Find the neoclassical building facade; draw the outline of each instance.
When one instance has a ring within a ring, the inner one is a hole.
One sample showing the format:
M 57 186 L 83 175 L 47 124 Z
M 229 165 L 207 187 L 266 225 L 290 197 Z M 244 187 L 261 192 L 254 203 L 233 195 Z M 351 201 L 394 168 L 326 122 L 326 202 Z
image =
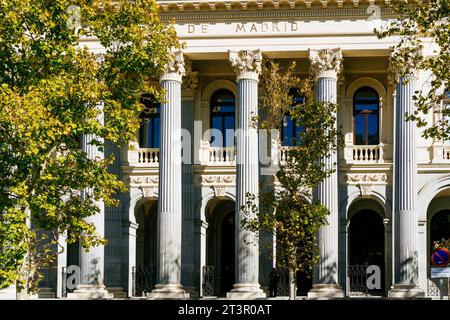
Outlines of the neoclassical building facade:
M 82 282 L 92 271 L 92 260 L 96 260 L 96 271 L 101 277 L 104 287 L 98 290 L 100 295 L 112 294 L 116 297 L 178 298 L 216 296 L 243 299 L 265 297 L 277 246 L 266 247 L 265 243 L 277 243 L 267 234 L 258 238 L 240 227 L 240 206 L 244 204 L 246 192 L 257 194 L 259 183 L 274 185 L 272 166 L 283 159 L 299 127 L 286 116 L 281 136 L 281 146 L 269 140 L 262 149 L 261 137 L 251 123 L 251 117 L 258 114 L 258 99 L 263 93 L 258 86 L 262 60 L 268 57 L 286 65 L 291 61 L 296 61 L 296 71 L 301 75 L 315 74 L 318 101 L 338 103 L 337 122 L 345 138 L 344 148 L 326 160 L 329 166 L 337 162 L 337 171 L 319 185 L 315 197 L 330 209 L 329 224 L 319 232 L 320 259 L 310 281 L 307 275 L 299 274 L 299 294 L 312 298 L 353 296 L 367 293 L 392 297 L 437 296 L 439 289 L 430 277 L 429 265 L 432 241 L 450 236 L 450 143 L 423 138 L 415 123 L 405 121 L 404 114 L 414 110 L 413 94 L 415 89 L 426 84 L 427 75 L 418 70 L 407 78 L 399 78 L 390 62 L 390 49 L 396 39 L 378 40 L 371 30 L 391 18 L 386 1 L 330 0 L 313 1 L 305 0 L 196 0 L 160 1 L 162 20 L 169 21 L 174 18 L 179 39 L 187 44 L 182 52 L 175 52 L 173 61 L 159 82 L 166 91 L 165 102 L 158 104 L 146 98 L 147 111 L 142 126 L 130 148 L 121 150 L 110 146 L 105 152 L 115 154 L 117 161 L 111 169 L 127 184 L 129 191 L 121 196 L 118 208 L 103 207 L 94 222 L 108 240 L 108 245 L 86 252 L 71 244 L 58 256 L 54 269 L 47 271 L 40 295 L 62 297 L 76 295 L 81 289 L 70 290 L 67 286 L 72 264 L 80 267 Z M 381 276 L 380 285 L 375 291 L 364 288 L 367 265 L 378 265 Z M 86 39 L 85 44 L 101 55 L 102 49 L 96 39 Z M 436 121 L 439 113 L 429 114 L 429 121 Z

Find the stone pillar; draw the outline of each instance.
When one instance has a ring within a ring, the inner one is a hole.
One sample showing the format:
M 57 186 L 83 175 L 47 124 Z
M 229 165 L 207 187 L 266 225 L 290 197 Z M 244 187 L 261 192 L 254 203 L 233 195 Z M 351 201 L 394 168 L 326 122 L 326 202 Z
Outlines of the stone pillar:
M 416 76 L 412 74 L 399 78 L 395 76 L 396 89 L 395 116 L 395 143 L 394 170 L 394 248 L 394 285 L 389 292 L 389 298 L 406 298 L 423 297 L 424 293 L 418 285 L 418 272 L 419 268 L 418 261 L 418 218 L 416 205 L 417 193 L 417 162 L 415 141 L 416 137 L 416 123 L 405 120 L 405 113 L 412 114 L 414 110 L 414 102 L 413 98 L 416 87 Z M 395 75 L 399 74 L 395 65 L 391 62 L 391 68 Z
M 330 169 L 334 167 L 337 170 L 320 183 L 315 191 L 315 196 L 317 200 L 328 208 L 330 212 L 328 219 L 328 225 L 320 229 L 318 237 L 320 254 L 320 260 L 316 266 L 314 272 L 314 276 L 313 287 L 308 294 L 308 298 L 335 298 L 344 297 L 344 293 L 338 283 L 338 247 L 339 231 L 338 190 L 337 153 L 332 153 L 330 156 L 322 160 L 325 164 L 326 168 Z M 334 49 L 310 50 L 309 55 L 311 70 L 315 75 L 317 82 L 317 90 L 316 97 L 316 101 L 337 104 L 337 82 L 342 63 L 342 54 L 339 48 Z
M 181 244 L 182 222 L 182 203 L 181 136 L 181 87 L 182 77 L 185 72 L 183 54 L 178 50 L 172 54 L 172 58 L 160 80 L 161 86 L 165 91 L 165 101 L 161 103 L 160 126 L 159 188 L 158 209 L 157 272 L 157 283 L 154 290 L 148 295 L 148 299 L 182 299 L 189 298 L 189 294 L 181 287 Z
M 182 214 L 182 273 L 181 278 L 182 284 L 192 296 L 199 296 L 195 289 L 194 272 L 194 252 L 195 248 L 194 243 L 194 192 L 193 188 L 194 184 L 193 162 L 194 156 L 193 148 L 194 126 L 194 97 L 195 91 L 198 85 L 198 72 L 192 71 L 190 60 L 186 60 L 186 74 L 183 78 L 182 89 L 181 114 L 181 125 L 184 130 L 183 141 L 183 155 L 189 155 L 184 157 L 182 167 L 182 197 L 183 201 Z
M 68 293 L 68 298 L 81 299 L 98 299 L 113 298 L 113 295 L 106 290 L 104 284 L 104 265 L 105 249 L 103 245 L 90 248 L 88 252 L 80 245 L 80 256 L 79 260 L 80 266 L 80 276 L 81 284 L 77 286 L 73 293 Z M 84 134 L 81 139 L 81 148 L 86 153 L 88 158 L 93 160 L 104 158 L 104 152 L 91 142 L 98 141 L 104 143 L 103 138 L 90 134 Z M 94 202 L 99 209 L 97 214 L 85 218 L 86 222 L 94 224 L 96 231 L 101 237 L 105 237 L 105 206 L 102 200 Z M 81 191 L 81 195 L 82 201 L 93 194 L 93 190 L 87 188 Z M 98 118 L 99 122 L 103 125 L 104 121 L 103 111 Z M 99 107 L 102 108 L 101 104 Z
M 241 207 L 246 203 L 246 194 L 250 193 L 258 197 L 259 179 L 258 146 L 258 139 L 257 128 L 252 127 L 252 118 L 258 115 L 258 78 L 261 71 L 262 54 L 260 50 L 250 51 L 243 50 L 238 52 L 229 52 L 229 60 L 237 75 L 238 93 L 238 121 L 236 159 L 237 166 L 236 183 L 236 234 L 235 249 L 236 263 L 235 267 L 236 273 L 236 282 L 233 289 L 226 296 L 231 299 L 253 299 L 265 296 L 259 285 L 259 240 L 254 233 L 241 228 Z

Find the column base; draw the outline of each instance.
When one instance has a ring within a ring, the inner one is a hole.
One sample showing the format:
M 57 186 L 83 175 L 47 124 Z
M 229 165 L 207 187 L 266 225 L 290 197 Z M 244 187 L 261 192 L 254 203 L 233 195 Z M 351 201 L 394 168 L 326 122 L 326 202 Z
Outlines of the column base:
M 68 293 L 67 296 L 68 299 L 86 300 L 101 299 L 113 299 L 114 295 L 106 290 L 104 286 L 92 285 L 79 285 L 72 293 Z
M 413 284 L 414 285 L 402 284 L 394 284 L 391 288 L 388 293 L 388 297 L 391 299 L 416 299 L 425 298 L 425 294 L 423 290 L 418 286 Z
M 308 299 L 342 299 L 346 296 L 345 295 L 342 289 L 339 285 L 335 284 L 314 284 L 312 289 L 308 292 Z
M 262 291 L 259 284 L 258 284 L 237 283 L 239 284 L 234 284 L 233 289 L 229 292 L 227 292 L 226 298 L 232 300 L 247 300 L 262 299 L 267 298 L 267 294 Z
M 158 300 L 175 299 L 177 300 L 188 299 L 190 298 L 190 294 L 179 284 L 158 284 L 154 287 L 156 288 L 151 292 L 147 294 L 147 299 L 152 300 Z

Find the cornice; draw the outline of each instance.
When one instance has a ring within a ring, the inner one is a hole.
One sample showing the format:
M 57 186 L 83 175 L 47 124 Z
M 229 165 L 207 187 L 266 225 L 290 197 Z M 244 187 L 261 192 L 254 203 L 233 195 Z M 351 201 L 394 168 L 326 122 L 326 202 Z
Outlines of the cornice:
M 297 1 L 295 7 L 276 7 L 276 1 L 264 2 L 264 9 L 246 7 L 242 7 L 242 4 L 246 4 L 257 3 L 254 1 L 228 1 L 209 2 L 205 1 L 201 2 L 185 1 L 159 1 L 161 8 L 160 16 L 163 21 L 168 21 L 175 18 L 176 22 L 180 23 L 204 21 L 210 21 L 221 22 L 252 19 L 252 21 L 268 21 L 276 19 L 298 20 L 299 19 L 305 20 L 318 19 L 355 18 L 368 19 L 371 13 L 368 9 L 371 4 L 365 2 L 359 6 L 359 1 L 345 1 L 345 6 L 339 7 L 340 0 L 324 7 L 323 4 L 329 2 L 324 0 L 321 6 L 308 6 L 306 1 Z M 381 18 L 387 18 L 392 17 L 392 11 L 386 6 L 384 2 L 378 3 Z M 225 6 L 230 3 L 235 3 L 237 6 Z M 213 7 L 209 6 L 210 3 L 214 3 Z M 200 3 L 202 6 L 200 10 Z
M 325 9 L 331 6 L 335 6 L 341 8 L 350 6 L 356 8 L 360 7 L 360 3 L 368 3 L 371 5 L 388 5 L 391 0 L 371 0 L 367 1 L 355 0 L 322 0 L 318 1 L 310 0 L 157 0 L 164 12 L 171 10 L 186 11 L 184 10 L 202 11 L 209 10 L 213 11 L 220 10 L 230 11 L 235 10 L 246 10 L 251 9 L 262 10 L 269 9 L 280 10 L 285 8 L 294 9 L 302 7 L 308 9 L 314 7 L 320 7 Z

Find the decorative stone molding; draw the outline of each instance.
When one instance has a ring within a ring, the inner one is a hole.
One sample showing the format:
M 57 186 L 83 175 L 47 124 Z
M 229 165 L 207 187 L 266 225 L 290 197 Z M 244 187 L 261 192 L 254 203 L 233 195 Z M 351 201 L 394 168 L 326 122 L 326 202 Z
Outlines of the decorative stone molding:
M 142 194 L 144 198 L 157 198 L 158 194 L 158 187 L 140 187 Z
M 227 185 L 234 184 L 236 179 L 234 175 L 204 175 L 199 177 L 201 184 L 206 185 Z
M 185 60 L 185 73 L 183 77 L 182 78 L 182 98 L 193 98 L 195 90 L 198 86 L 198 72 L 192 70 L 192 64 L 190 60 L 186 59 Z
M 133 186 L 150 185 L 158 185 L 159 183 L 159 177 L 156 175 L 152 176 L 134 176 L 127 178 L 129 185 Z
M 215 196 L 215 197 L 222 198 L 226 196 L 226 192 L 225 187 L 221 186 L 220 187 L 218 186 L 211 186 L 212 190 L 213 189 Z
M 237 81 L 244 79 L 249 79 L 258 81 L 259 75 L 262 69 L 261 70 L 262 55 L 261 50 L 256 50 L 251 51 L 247 50 L 243 50 L 236 52 L 229 51 L 229 60 L 237 76 Z
M 176 50 L 178 51 L 173 51 L 170 53 L 171 57 L 165 69 L 165 72 L 161 75 L 160 80 L 160 82 L 165 81 L 176 81 L 181 83 L 182 82 L 182 78 L 185 74 L 185 66 L 183 54 L 181 50 Z
M 309 51 L 309 57 L 311 72 L 318 78 L 328 77 L 338 79 L 338 75 L 342 69 L 343 58 L 341 48 L 334 48 L 332 49 L 319 49 L 321 50 L 311 49 Z
M 385 173 L 379 173 L 363 174 L 357 173 L 359 174 L 347 174 L 346 177 L 346 183 L 351 184 L 359 184 L 357 185 L 366 184 L 387 184 L 388 182 L 388 175 Z
M 371 195 L 372 191 L 372 185 L 370 184 L 361 184 L 357 186 L 360 188 L 360 192 L 362 197 L 369 197 Z

